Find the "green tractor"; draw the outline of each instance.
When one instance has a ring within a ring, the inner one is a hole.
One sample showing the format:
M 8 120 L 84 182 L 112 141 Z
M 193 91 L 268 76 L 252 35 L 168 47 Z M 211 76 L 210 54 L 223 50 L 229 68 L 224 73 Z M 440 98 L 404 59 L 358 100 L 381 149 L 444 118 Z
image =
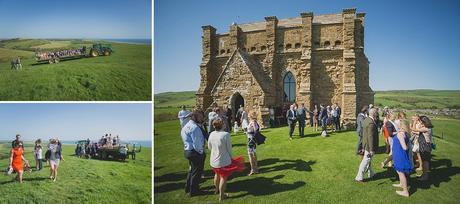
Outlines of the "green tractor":
M 93 44 L 91 49 L 90 52 L 90 56 L 94 57 L 101 56 L 108 56 L 112 54 L 113 52 L 113 51 L 110 44 Z

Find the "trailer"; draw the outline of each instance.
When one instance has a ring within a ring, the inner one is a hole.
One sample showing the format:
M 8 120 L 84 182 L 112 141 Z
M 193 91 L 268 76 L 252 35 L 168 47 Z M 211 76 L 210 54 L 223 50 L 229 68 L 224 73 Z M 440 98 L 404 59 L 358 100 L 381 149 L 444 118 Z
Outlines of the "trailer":
M 55 51 L 47 51 L 47 52 L 39 50 L 35 51 L 35 55 L 37 63 L 50 63 L 48 64 L 58 63 L 61 61 L 69 60 L 74 59 L 78 59 L 83 58 L 87 56 L 86 49 L 86 45 L 81 48 L 74 49 L 70 49 Z

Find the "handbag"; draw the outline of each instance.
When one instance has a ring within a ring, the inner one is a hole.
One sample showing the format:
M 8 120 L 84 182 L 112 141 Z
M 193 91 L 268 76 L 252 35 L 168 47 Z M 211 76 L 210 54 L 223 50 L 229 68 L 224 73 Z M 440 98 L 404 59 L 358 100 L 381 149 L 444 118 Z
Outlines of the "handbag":
M 431 152 L 431 148 L 433 148 L 426 142 L 425 137 L 422 133 L 420 133 L 418 138 L 419 146 L 419 151 L 420 153 L 425 152 Z
M 258 130 L 255 134 L 255 140 L 258 146 L 259 145 L 264 144 L 266 139 L 266 136 L 262 135 Z

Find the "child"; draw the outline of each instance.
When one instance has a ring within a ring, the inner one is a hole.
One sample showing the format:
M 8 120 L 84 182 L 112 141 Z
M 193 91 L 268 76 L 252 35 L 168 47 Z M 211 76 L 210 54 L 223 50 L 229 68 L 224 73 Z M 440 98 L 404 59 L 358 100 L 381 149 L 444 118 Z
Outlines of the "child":
M 234 122 L 233 132 L 236 134 L 238 133 L 239 129 L 237 121 Z
M 42 150 L 41 139 L 39 139 L 35 142 L 34 153 L 34 159 L 35 157 L 37 171 L 40 171 L 42 168 Z

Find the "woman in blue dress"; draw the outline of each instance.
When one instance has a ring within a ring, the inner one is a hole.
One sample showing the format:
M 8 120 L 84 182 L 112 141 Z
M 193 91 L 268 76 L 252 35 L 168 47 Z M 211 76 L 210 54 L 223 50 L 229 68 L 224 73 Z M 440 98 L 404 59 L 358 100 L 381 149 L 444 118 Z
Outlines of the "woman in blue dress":
M 413 171 L 413 167 L 410 161 L 408 144 L 409 140 L 408 135 L 410 131 L 408 122 L 405 120 L 401 120 L 400 123 L 397 135 L 397 139 L 395 138 L 393 142 L 392 150 L 393 154 L 394 168 L 397 172 L 399 177 L 400 183 L 398 184 L 393 184 L 394 187 L 398 187 L 402 188 L 402 191 L 396 191 L 397 194 L 403 196 L 408 197 L 409 195 L 407 184 L 408 175 Z

